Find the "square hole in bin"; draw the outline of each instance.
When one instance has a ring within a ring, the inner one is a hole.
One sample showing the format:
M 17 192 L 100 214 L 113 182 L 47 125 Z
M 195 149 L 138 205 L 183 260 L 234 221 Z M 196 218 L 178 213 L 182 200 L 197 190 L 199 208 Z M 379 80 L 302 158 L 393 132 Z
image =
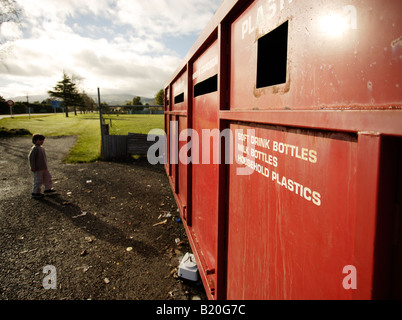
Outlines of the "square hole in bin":
M 218 75 L 214 75 L 214 76 L 207 79 L 199 83 L 194 86 L 194 97 L 196 97 L 214 92 L 216 92 L 218 88 Z
M 184 93 L 182 93 L 178 95 L 174 98 L 174 104 L 176 104 L 184 102 Z
M 279 84 L 286 83 L 287 67 L 288 39 L 288 21 L 283 24 L 258 40 L 257 76 L 257 88 L 261 88 Z

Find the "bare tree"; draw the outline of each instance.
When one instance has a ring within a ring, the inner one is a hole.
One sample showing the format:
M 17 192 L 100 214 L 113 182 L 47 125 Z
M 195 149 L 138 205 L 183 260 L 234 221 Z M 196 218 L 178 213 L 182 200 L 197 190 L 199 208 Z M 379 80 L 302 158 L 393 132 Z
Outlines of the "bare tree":
M 18 24 L 20 24 L 20 18 L 22 14 L 22 10 L 21 8 L 15 0 L 0 0 L 0 28 L 6 23 L 8 23 L 12 22 Z M 10 47 L 4 44 L 2 39 L 0 37 L 0 61 L 6 55 L 10 48 Z
M 21 9 L 15 0 L 0 0 L 0 25 L 1 25 L 6 22 L 20 22 L 20 18 L 22 10 Z

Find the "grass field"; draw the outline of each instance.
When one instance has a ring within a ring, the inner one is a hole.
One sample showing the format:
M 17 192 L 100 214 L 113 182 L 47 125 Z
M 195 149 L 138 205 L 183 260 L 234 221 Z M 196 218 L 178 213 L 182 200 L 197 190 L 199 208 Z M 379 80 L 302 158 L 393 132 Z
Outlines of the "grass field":
M 25 117 L 7 118 L 0 120 L 0 127 L 4 127 L 8 129 L 26 129 L 33 133 L 40 133 L 46 136 L 69 136 L 74 135 L 78 136 L 77 142 L 65 161 L 70 163 L 85 162 L 90 162 L 98 160 L 100 156 L 100 149 L 101 143 L 99 114 L 70 115 L 67 119 L 63 113 L 56 115 L 49 115 Z M 147 134 L 151 130 L 157 128 L 164 129 L 164 124 L 163 115 L 104 115 L 105 122 L 110 125 L 110 134 L 117 135 L 126 135 L 130 132 Z

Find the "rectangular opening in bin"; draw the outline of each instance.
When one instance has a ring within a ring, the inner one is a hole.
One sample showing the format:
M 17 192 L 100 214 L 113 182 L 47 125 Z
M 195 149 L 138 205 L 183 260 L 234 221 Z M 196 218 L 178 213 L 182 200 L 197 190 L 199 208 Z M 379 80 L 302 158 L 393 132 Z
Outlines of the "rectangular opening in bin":
M 184 102 L 184 93 L 182 93 L 178 95 L 174 98 L 174 104 L 176 104 Z
M 209 78 L 199 83 L 194 86 L 194 97 L 200 96 L 203 95 L 214 92 L 216 92 L 218 88 L 218 76 L 216 75 L 214 76 Z
M 258 40 L 257 76 L 257 88 L 261 88 L 279 84 L 286 83 L 287 65 L 288 41 L 288 21 L 283 24 Z

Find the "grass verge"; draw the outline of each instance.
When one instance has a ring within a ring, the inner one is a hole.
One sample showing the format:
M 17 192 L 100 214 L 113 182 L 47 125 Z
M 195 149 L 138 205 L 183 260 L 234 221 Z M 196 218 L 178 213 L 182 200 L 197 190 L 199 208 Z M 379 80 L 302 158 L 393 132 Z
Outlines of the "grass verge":
M 55 115 L 48 115 L 25 117 L 4 118 L 0 120 L 0 127 L 4 127 L 8 130 L 17 129 L 25 129 L 32 133 L 40 133 L 46 136 L 70 136 L 74 135 L 78 136 L 77 143 L 71 150 L 65 161 L 69 163 L 83 163 L 97 161 L 100 157 L 100 152 L 101 144 L 99 114 L 70 115 L 67 119 L 63 113 Z M 110 125 L 110 134 L 126 135 L 130 132 L 147 134 L 152 129 L 158 128 L 163 129 L 164 125 L 163 115 L 105 115 L 105 122 Z

